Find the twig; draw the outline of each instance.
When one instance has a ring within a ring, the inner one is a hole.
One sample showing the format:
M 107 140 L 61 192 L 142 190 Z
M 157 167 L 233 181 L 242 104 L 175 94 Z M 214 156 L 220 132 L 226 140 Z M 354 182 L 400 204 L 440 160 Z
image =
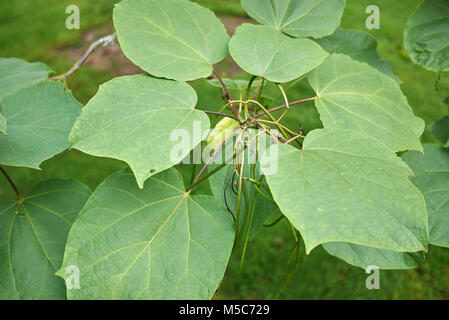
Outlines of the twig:
M 188 191 L 189 193 L 191 191 L 193 187 L 201 182 L 200 178 L 201 176 L 212 161 L 217 155 L 218 153 L 223 147 L 230 137 L 229 137 L 223 141 L 206 162 L 200 171 L 197 175 L 192 184 L 189 186 Z M 239 127 L 232 131 L 232 135 L 237 130 L 241 128 Z M 215 173 L 215 170 L 214 170 L 210 173 Z M 216 169 L 221 167 L 220 166 L 216 168 Z M 208 175 L 205 177 L 204 178 L 208 177 Z M 223 166 L 227 164 L 225 162 L 225 164 Z
M 309 98 L 292 102 L 287 105 L 290 106 L 306 102 L 315 100 L 318 98 L 316 97 L 311 97 L 313 98 Z M 282 105 L 275 108 L 268 110 L 266 110 L 270 113 L 281 109 L 286 108 L 286 105 Z M 258 114 L 253 117 L 254 118 L 256 119 L 261 117 L 265 115 L 266 113 L 264 112 L 259 114 Z
M 221 116 L 230 118 L 235 120 L 239 122 L 241 121 L 237 118 L 233 116 L 219 112 L 209 111 L 205 110 L 201 110 L 204 112 L 208 114 L 212 114 Z
M 223 163 L 219 165 L 215 168 L 203 176 L 202 177 L 199 173 L 195 180 L 197 181 L 193 183 L 186 189 L 190 190 L 188 192 L 190 193 L 194 186 L 195 186 L 202 182 L 220 170 L 225 166 L 229 164 L 230 161 L 234 159 L 242 152 L 248 147 L 250 143 L 262 133 L 266 131 L 260 131 L 259 133 L 245 144 L 243 149 L 239 151 L 240 153 L 238 154 L 233 154 L 233 155 L 232 159 L 227 160 Z M 234 129 L 232 133 L 233 135 L 237 129 L 244 129 L 244 127 L 237 127 L 239 128 Z M 212 155 L 210 159 L 208 161 L 210 165 L 210 163 L 215 155 Z M 207 167 L 207 165 L 205 165 L 202 170 L 203 173 Z M 226 141 L 232 137 L 234 136 L 232 135 L 225 140 Z M 219 147 L 223 148 L 223 144 Z
M 277 85 L 281 92 L 283 96 L 285 103 L 286 109 L 283 113 L 278 119 L 277 122 L 280 122 L 282 119 L 287 113 L 290 107 L 288 99 L 285 91 L 282 86 L 278 83 L 277 84 Z
M 212 161 L 218 153 L 223 147 L 226 141 L 225 139 L 220 145 L 209 158 L 204 165 L 196 177 L 193 182 L 193 184 L 197 183 L 197 182 L 201 176 L 208 166 Z
M 215 68 L 213 68 L 213 72 L 215 76 L 220 83 L 227 96 L 228 100 L 230 103 L 232 112 L 238 117 L 239 117 L 239 113 L 238 110 L 235 105 L 232 101 L 233 99 L 227 87 L 222 79 L 218 73 Z
M 288 144 L 293 141 L 299 138 L 304 138 L 304 137 L 300 135 L 296 135 L 298 136 L 295 136 L 285 142 L 285 144 Z
M 22 202 L 23 200 L 23 199 L 20 194 L 17 188 L 10 177 L 9 176 L 6 172 L 1 166 L 0 169 L 0 173 L 1 171 L 6 178 L 14 190 L 18 198 L 19 202 Z
M 107 36 L 101 38 L 97 40 L 90 45 L 88 49 L 81 58 L 82 59 L 78 60 L 72 68 L 64 74 L 50 78 L 50 80 L 57 80 L 59 81 L 64 80 L 74 73 L 75 71 L 81 67 L 81 66 L 94 51 L 100 46 L 107 46 L 112 45 L 115 41 L 116 37 L 116 33 L 114 33 Z

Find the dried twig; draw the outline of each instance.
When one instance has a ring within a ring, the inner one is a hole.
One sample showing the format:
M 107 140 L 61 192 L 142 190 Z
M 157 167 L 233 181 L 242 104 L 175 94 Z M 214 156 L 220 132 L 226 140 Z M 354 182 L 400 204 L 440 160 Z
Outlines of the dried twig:
M 103 47 L 113 45 L 115 42 L 116 37 L 116 33 L 114 33 L 107 36 L 101 38 L 97 40 L 90 45 L 88 49 L 81 58 L 82 59 L 78 60 L 72 68 L 64 74 L 50 78 L 50 80 L 53 80 L 62 81 L 69 77 L 71 75 L 78 69 L 81 67 L 81 66 L 87 59 L 98 47 L 103 46 Z

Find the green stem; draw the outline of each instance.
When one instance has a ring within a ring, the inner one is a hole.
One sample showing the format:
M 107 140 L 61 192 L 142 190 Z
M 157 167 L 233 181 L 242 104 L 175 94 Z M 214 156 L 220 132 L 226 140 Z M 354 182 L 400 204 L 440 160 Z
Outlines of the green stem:
M 258 104 L 264 112 L 274 123 L 273 123 L 279 130 L 286 140 L 290 139 L 282 127 L 280 126 L 279 125 L 277 121 L 272 115 L 262 104 Z
M 223 163 L 214 169 L 210 171 L 206 174 L 190 185 L 187 189 L 187 190 L 191 190 L 191 189 L 204 181 L 217 172 L 227 165 L 227 163 Z
M 263 89 L 265 79 L 263 78 L 261 78 L 255 93 L 253 97 L 253 99 L 254 101 L 258 99 L 258 96 L 259 98 L 261 94 Z M 253 115 L 257 109 L 257 106 L 255 110 L 254 107 L 254 102 L 252 102 L 250 109 L 250 114 Z
M 242 225 L 240 228 L 240 232 L 237 237 L 236 242 L 236 247 L 238 246 L 245 231 L 247 223 L 249 211 L 250 210 L 249 201 L 249 197 L 247 192 L 245 183 L 243 181 L 243 187 L 242 185 L 243 192 L 243 196 L 245 203 L 245 210 L 242 221 Z
M 318 98 L 316 97 L 312 97 L 310 98 L 304 99 L 292 102 L 291 101 L 288 105 L 290 106 L 306 102 L 315 100 Z M 286 105 L 282 105 L 269 110 L 267 111 L 270 113 L 287 107 L 286 106 Z M 265 115 L 265 113 L 266 112 L 255 115 L 253 118 L 255 119 L 259 118 Z
M 252 178 L 248 177 L 245 177 L 245 180 L 247 180 L 257 185 L 259 185 L 263 188 L 269 193 L 270 193 L 270 191 L 267 185 L 266 185 L 262 182 L 260 181 L 262 180 L 256 180 Z
M 293 87 L 305 78 L 306 78 L 307 75 L 304 75 L 299 78 L 295 80 L 288 85 L 286 86 L 285 91 L 287 91 L 291 88 Z M 273 103 L 277 101 L 280 98 L 282 94 L 279 94 L 277 97 L 270 101 Z
M 249 82 L 248 81 L 248 85 L 246 91 L 246 100 L 250 99 L 249 98 L 249 96 L 251 89 L 252 85 L 254 81 L 257 77 L 258 76 L 252 76 Z
M 263 227 L 270 227 L 274 226 L 279 222 L 286 216 L 282 215 L 281 216 L 276 219 L 276 220 L 271 223 L 267 224 L 264 224 Z
M 200 178 L 208 166 L 223 147 L 228 140 L 228 139 L 232 139 L 233 135 L 232 135 L 229 137 L 221 143 L 219 147 L 216 149 L 212 155 L 206 162 L 196 177 L 193 182 L 188 188 L 189 192 L 191 191 L 194 186 L 200 183 L 218 171 L 222 168 L 227 164 L 227 160 L 221 165 L 212 171 L 204 177 L 201 180 Z M 232 133 L 233 134 L 236 130 L 241 129 L 241 127 L 237 127 L 239 128 L 234 129 Z
M 296 257 L 295 262 L 292 268 L 288 274 L 281 288 L 277 294 L 275 295 L 274 300 L 277 300 L 279 297 L 284 291 L 296 273 L 300 260 L 300 243 L 296 235 L 296 231 L 295 230 L 296 248 Z
M 249 238 L 251 231 L 251 227 L 252 229 L 254 215 L 257 198 L 257 193 L 255 193 L 254 196 L 251 207 L 251 211 L 249 220 L 248 229 L 246 233 L 244 245 L 240 263 L 240 268 L 242 268 L 246 252 L 247 246 L 249 242 Z M 251 174 L 254 178 L 254 170 L 252 170 Z M 260 176 L 260 181 L 262 181 L 264 176 Z M 255 168 L 256 164 L 252 166 Z
M 289 105 L 288 99 L 286 93 L 283 88 L 278 82 L 277 85 L 283 96 L 286 107 L 286 109 L 280 117 L 279 116 L 278 122 L 280 122 L 285 115 L 286 115 L 288 111 L 290 106 Z
M 241 201 L 243 190 L 243 180 L 244 158 L 244 154 L 242 158 L 242 162 L 240 165 L 239 181 L 238 190 L 237 204 L 236 221 L 236 237 L 238 241 L 238 237 L 240 230 L 240 211 Z

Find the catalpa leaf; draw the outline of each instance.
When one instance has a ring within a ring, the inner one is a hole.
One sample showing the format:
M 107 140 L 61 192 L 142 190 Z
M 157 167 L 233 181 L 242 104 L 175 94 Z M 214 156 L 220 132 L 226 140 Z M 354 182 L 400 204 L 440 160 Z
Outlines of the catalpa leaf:
M 78 182 L 70 180 L 47 180 L 38 185 L 21 202 L 15 201 L 0 200 L 0 299 L 21 299 L 25 300 L 36 299 L 66 299 L 66 289 L 64 281 L 54 274 L 60 268 L 68 233 L 73 222 L 87 200 L 91 192 L 87 187 Z
M 180 162 L 205 136 L 205 130 L 209 129 L 209 120 L 206 114 L 201 111 L 193 109 L 198 99 L 195 92 L 187 83 L 154 78 L 146 75 L 135 75 L 116 78 L 100 86 L 97 93 L 84 108 L 81 115 L 77 120 L 70 135 L 70 143 L 72 147 L 92 155 L 113 158 L 125 161 L 129 164 L 135 174 L 138 185 L 142 188 L 144 182 L 147 178 Z M 172 152 L 174 147 L 181 143 L 170 136 L 177 133 L 185 133 L 189 139 L 178 152 Z
M 426 200 L 429 223 L 430 243 L 438 246 L 449 247 L 449 150 L 443 148 L 438 145 L 428 144 L 424 144 L 424 154 L 415 151 L 409 152 L 403 155 L 404 161 L 411 167 L 414 172 L 415 176 L 412 180 L 422 192 Z
M 449 115 L 447 115 L 440 118 L 429 126 L 429 131 L 437 138 L 447 147 L 449 147 Z
M 93 194 L 71 229 L 69 235 L 62 268 L 57 274 L 65 278 L 64 270 L 67 266 L 76 265 L 80 270 L 80 290 L 67 290 L 68 299 L 210 299 L 217 288 L 224 274 L 233 245 L 234 235 L 232 220 L 222 203 L 210 196 L 192 196 L 185 192 L 181 175 L 176 169 L 171 168 L 147 180 L 143 190 L 136 187 L 132 174 L 123 171 L 115 174 L 105 180 Z
M 236 157 L 236 162 L 243 163 L 244 168 L 243 175 L 250 178 L 253 170 L 254 179 L 258 181 L 261 179 L 260 169 L 256 159 L 265 150 L 270 146 L 270 138 L 266 133 L 261 134 L 256 130 L 252 129 L 248 129 L 240 136 L 241 130 L 236 131 L 233 137 L 228 137 L 227 143 L 235 145 L 231 142 L 237 139 L 242 140 L 249 144 L 243 152 L 243 142 L 236 142 L 238 155 Z M 232 155 L 226 154 L 226 146 L 221 150 L 224 150 L 215 157 L 219 163 L 228 163 L 224 168 L 212 175 L 209 179 L 211 190 L 215 197 L 227 205 L 227 207 L 235 216 L 237 212 L 238 193 L 237 192 L 238 186 L 232 185 L 239 182 L 238 174 L 235 174 L 234 163 Z M 245 235 L 250 224 L 251 226 L 249 237 L 252 239 L 262 227 L 277 207 L 276 205 L 260 194 L 256 190 L 249 181 L 244 181 L 245 186 L 248 197 L 247 201 L 248 209 L 247 217 L 244 216 L 245 210 L 245 201 L 241 200 L 240 215 L 240 226 L 245 225 Z M 215 169 L 219 164 L 209 164 L 209 170 Z M 254 204 L 254 212 L 251 218 L 251 211 Z M 267 190 L 261 190 L 267 195 Z M 261 182 L 265 183 L 264 177 Z M 261 189 L 263 187 L 257 186 Z
M 374 138 L 387 146 L 393 152 L 407 150 L 423 150 L 419 139 L 424 129 L 424 121 L 415 116 L 405 97 L 396 81 L 366 64 L 355 61 L 349 57 L 341 54 L 332 54 L 316 69 L 310 74 L 308 79 L 310 84 L 317 94 L 315 104 L 320 114 L 321 120 L 325 128 L 349 128 L 360 131 Z
M 0 134 L 7 134 L 7 121 L 5 117 L 1 114 L 0 115 Z
M 25 88 L 3 98 L 0 106 L 0 110 L 7 120 L 7 135 L 0 135 L 0 164 L 11 166 L 20 166 L 38 169 L 41 163 L 68 148 L 68 139 L 71 128 L 81 111 L 82 105 L 74 99 L 70 91 L 64 91 L 64 87 L 61 83 L 46 81 Z
M 345 6 L 345 0 L 246 0 L 242 0 L 242 5 L 249 15 L 257 21 L 263 24 L 269 25 L 293 37 L 309 37 L 320 38 L 324 36 L 332 34 L 339 25 Z
M 212 72 L 212 65 L 224 59 L 228 53 L 228 47 L 229 37 L 224 26 L 212 11 L 187 0 L 172 0 L 168 1 L 152 0 L 125 0 L 116 5 L 113 16 L 114 24 L 119 42 L 124 53 L 131 61 L 152 75 L 178 80 L 191 80 L 208 77 Z
M 309 132 L 304 142 L 302 151 L 286 144 L 279 145 L 278 170 L 266 178 L 274 199 L 282 212 L 300 232 L 304 240 L 307 253 L 320 244 L 330 242 L 345 242 L 401 252 L 412 252 L 426 250 L 428 240 L 427 217 L 424 199 L 419 189 L 414 186 L 408 178 L 413 173 L 404 162 L 378 141 L 357 131 L 321 129 Z
M 248 73 L 262 77 L 274 82 L 285 82 L 296 79 L 320 65 L 328 54 L 317 44 L 313 41 L 308 39 L 295 39 L 278 32 L 269 26 L 264 26 L 248 24 L 242 24 L 236 31 L 229 44 L 230 54 L 239 66 Z
M 442 71 L 449 71 L 449 2 L 446 0 L 426 0 L 418 8 L 408 19 L 408 27 L 404 32 L 404 43 L 405 49 L 410 56 L 413 62 L 421 65 L 427 69 L 435 72 Z
M 396 252 L 388 250 L 341 242 L 332 242 L 323 244 L 323 248 L 330 254 L 339 258 L 352 265 L 366 269 L 369 266 L 375 265 L 380 269 L 410 269 L 418 267 L 425 260 L 425 254 L 422 252 L 413 252 L 409 253 L 405 252 Z
M 357 61 L 366 63 L 394 79 L 400 83 L 400 79 L 393 73 L 391 66 L 387 61 L 379 57 L 377 50 L 377 44 L 375 39 L 370 35 L 365 32 L 354 30 L 349 30 L 338 28 L 333 35 L 317 40 L 317 43 L 321 45 L 321 47 L 329 53 L 339 53 L 347 55 Z
M 31 63 L 15 58 L 0 58 L 0 100 L 4 97 L 28 86 L 45 80 L 52 71 L 49 67 L 39 62 Z

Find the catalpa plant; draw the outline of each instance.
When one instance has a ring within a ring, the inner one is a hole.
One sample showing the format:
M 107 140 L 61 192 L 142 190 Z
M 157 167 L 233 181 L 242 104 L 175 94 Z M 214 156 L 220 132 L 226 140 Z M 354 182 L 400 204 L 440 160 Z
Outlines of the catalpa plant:
M 240 25 L 231 39 L 222 23 L 210 10 L 187 0 L 123 0 L 114 7 L 113 19 L 117 39 L 125 55 L 146 74 L 118 77 L 103 84 L 84 108 L 65 88 L 63 82 L 76 68 L 59 77 L 47 79 L 52 69 L 40 63 L 30 63 L 14 58 L 0 58 L 0 165 L 38 169 L 42 162 L 71 147 L 90 155 L 124 160 L 130 167 L 109 177 L 94 191 L 73 180 L 51 180 L 40 183 L 29 193 L 23 196 L 4 168 L 0 169 L 18 196 L 16 200 L 0 200 L 0 299 L 211 299 L 220 284 L 232 253 L 244 255 L 250 242 L 262 228 L 284 220 L 290 226 L 294 243 L 292 277 L 303 251 L 308 254 L 317 246 L 359 268 L 375 265 L 382 269 L 404 269 L 417 267 L 425 259 L 429 244 L 449 247 L 449 125 L 447 116 L 431 126 L 442 145 L 421 145 L 424 122 L 413 113 L 388 62 L 377 56 L 375 39 L 363 32 L 338 28 L 344 10 L 345 0 L 242 0 L 242 5 L 254 22 Z M 410 18 L 404 44 L 413 61 L 435 72 L 449 70 L 449 2 L 442 0 L 426 0 Z M 204 78 L 224 100 L 222 108 L 197 109 L 198 95 L 188 82 Z M 238 79 L 227 78 L 214 67 L 229 55 L 245 73 Z M 321 124 L 315 124 L 304 110 L 315 105 Z M 305 88 L 301 99 L 292 99 L 291 88 Z M 193 166 L 192 159 L 201 148 L 207 149 Z M 98 42 L 97 46 L 114 40 L 115 34 Z M 172 137 L 188 136 L 180 140 Z

